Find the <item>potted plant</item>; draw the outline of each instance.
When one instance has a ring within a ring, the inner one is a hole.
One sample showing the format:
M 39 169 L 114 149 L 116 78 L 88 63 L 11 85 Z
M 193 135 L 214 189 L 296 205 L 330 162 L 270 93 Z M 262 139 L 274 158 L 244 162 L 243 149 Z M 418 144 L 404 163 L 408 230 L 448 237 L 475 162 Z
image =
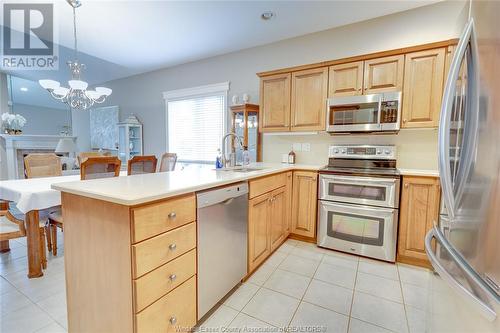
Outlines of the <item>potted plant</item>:
M 18 114 L 3 113 L 1 117 L 2 125 L 4 128 L 6 134 L 15 135 L 23 134 L 22 133 L 22 129 L 26 123 L 27 121 L 22 115 Z

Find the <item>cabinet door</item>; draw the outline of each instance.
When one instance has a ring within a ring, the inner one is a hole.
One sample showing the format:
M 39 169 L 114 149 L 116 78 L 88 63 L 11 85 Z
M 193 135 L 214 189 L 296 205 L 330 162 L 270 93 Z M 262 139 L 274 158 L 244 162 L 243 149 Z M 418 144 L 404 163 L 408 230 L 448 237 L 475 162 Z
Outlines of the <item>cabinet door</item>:
M 312 69 L 295 72 L 292 74 L 291 115 L 291 131 L 316 131 L 325 130 L 325 125 L 326 103 L 328 83 L 328 68 L 324 68 Z
M 398 261 L 400 261 L 417 264 L 428 264 L 425 251 L 424 240 L 426 234 L 432 227 L 434 221 L 437 221 L 439 213 L 440 195 L 440 187 L 438 178 L 430 177 L 415 177 L 405 176 L 403 179 L 403 187 L 401 197 L 399 228 L 398 251 Z
M 314 238 L 316 234 L 316 223 L 317 191 L 317 172 L 295 171 L 293 181 L 293 192 L 292 215 L 292 228 L 291 233 L 306 237 Z
M 286 237 L 290 233 L 292 217 L 292 211 L 293 183 L 293 173 L 294 172 L 290 171 L 286 173 L 286 206 L 287 204 L 286 211 L 286 222 L 285 227 Z
M 261 129 L 263 132 L 290 131 L 290 89 L 291 73 L 286 74 L 279 74 L 270 76 L 262 77 L 260 83 L 260 97 L 262 126 Z
M 270 210 L 270 202 L 271 194 L 267 193 L 254 198 L 249 201 L 249 207 L 248 228 L 249 232 L 248 237 L 248 272 L 252 271 L 264 260 L 265 260 L 270 253 L 270 245 L 269 228 L 268 226 L 270 218 L 269 214 Z
M 438 126 L 443 88 L 445 61 L 445 47 L 439 49 L 429 50 L 411 53 L 405 55 L 405 73 L 402 118 L 402 123 L 401 127 L 405 128 L 428 127 L 436 127 Z
M 328 97 L 362 95 L 363 75 L 363 61 L 349 63 L 336 65 L 329 67 L 329 88 Z
M 286 187 L 282 187 L 271 192 L 270 219 L 270 233 L 271 251 L 273 251 L 283 242 L 286 237 L 286 217 L 287 213 L 286 210 L 287 206 L 286 201 Z
M 363 94 L 369 94 L 394 91 L 402 91 L 403 83 L 404 59 L 404 55 L 398 55 L 396 56 L 392 56 L 368 60 L 364 62 L 364 76 L 363 80 L 364 84 L 364 89 Z

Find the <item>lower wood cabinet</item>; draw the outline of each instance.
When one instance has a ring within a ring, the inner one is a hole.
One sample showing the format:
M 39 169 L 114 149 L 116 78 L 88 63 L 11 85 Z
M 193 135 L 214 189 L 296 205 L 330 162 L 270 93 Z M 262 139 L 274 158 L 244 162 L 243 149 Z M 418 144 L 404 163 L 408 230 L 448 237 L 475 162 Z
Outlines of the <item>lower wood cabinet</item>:
M 257 267 L 271 254 L 269 231 L 270 209 L 270 203 L 271 193 L 267 193 L 254 198 L 249 201 L 248 224 L 248 271 L 249 273 Z
M 68 320 L 68 330 L 72 332 L 172 332 L 192 328 L 197 322 L 196 281 L 197 277 L 196 254 L 196 204 L 194 194 L 164 200 L 159 202 L 132 207 L 62 192 L 62 202 L 64 206 L 65 230 L 65 255 Z M 178 212 L 176 219 L 167 217 L 172 212 Z M 146 239 L 142 239 L 153 234 L 157 235 Z
M 290 171 L 256 179 L 249 182 L 250 192 L 249 208 L 248 227 L 248 272 L 250 273 L 262 263 L 273 251 L 279 247 L 288 236 L 290 231 L 293 173 Z
M 293 176 L 293 187 L 292 218 L 292 224 L 291 233 L 297 235 L 310 238 L 314 238 L 316 235 L 317 197 L 317 172 L 307 171 L 294 171 Z
M 441 189 L 440 188 L 439 178 L 431 177 L 404 176 L 401 197 L 399 225 L 398 250 L 397 261 L 413 264 L 427 266 L 429 265 L 425 251 L 424 240 L 426 234 L 433 226 L 434 221 L 437 221 L 439 216 L 440 198 Z

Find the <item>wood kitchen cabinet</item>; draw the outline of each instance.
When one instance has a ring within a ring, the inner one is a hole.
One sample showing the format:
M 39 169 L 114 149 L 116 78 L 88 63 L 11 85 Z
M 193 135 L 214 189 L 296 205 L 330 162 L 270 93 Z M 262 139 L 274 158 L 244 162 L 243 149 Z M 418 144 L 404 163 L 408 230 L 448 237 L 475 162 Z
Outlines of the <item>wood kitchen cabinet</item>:
M 267 132 L 290 131 L 290 105 L 291 73 L 286 73 L 284 74 L 280 74 L 262 77 L 260 81 L 260 93 L 261 115 L 262 125 L 260 130 Z
M 257 267 L 268 257 L 271 252 L 269 232 L 270 208 L 270 203 L 271 193 L 267 193 L 254 198 L 249 201 L 248 226 L 249 233 L 248 236 L 248 271 L 249 273 Z
M 363 86 L 363 74 L 364 62 L 362 61 L 348 63 L 335 65 L 329 67 L 328 97 L 341 96 L 346 96 L 361 95 Z
M 363 80 L 364 84 L 363 90 L 363 94 L 369 94 L 403 90 L 404 55 L 395 55 L 386 57 L 367 60 L 364 63 L 364 76 Z
M 326 102 L 328 86 L 328 67 L 312 69 L 294 72 L 292 74 L 291 109 L 291 131 L 316 131 L 325 130 L 325 122 Z
M 402 109 L 402 128 L 414 128 L 437 127 L 439 121 L 445 69 L 445 65 L 446 49 L 444 48 L 435 49 L 409 53 L 405 55 L 404 93 Z
M 273 251 L 281 245 L 288 235 L 286 230 L 287 218 L 286 220 L 287 212 L 286 213 L 287 205 L 287 198 L 286 187 L 282 187 L 271 192 L 270 205 L 270 235 L 271 251 Z
M 286 206 L 287 204 L 286 213 L 286 221 L 285 230 L 287 235 L 287 237 L 291 230 L 292 212 L 293 185 L 293 173 L 294 172 L 290 171 L 286 173 Z
M 249 182 L 249 193 L 248 242 L 248 273 L 250 273 L 258 267 L 275 249 L 279 247 L 288 236 L 288 232 L 287 227 L 289 214 L 287 210 L 289 206 L 288 202 L 289 198 L 289 184 L 287 178 L 288 173 L 281 173 L 259 178 Z
M 434 221 L 437 221 L 439 215 L 440 199 L 440 195 L 441 191 L 438 177 L 404 176 L 401 196 L 399 226 L 398 249 L 397 261 L 425 266 L 429 266 L 425 252 L 424 239 L 426 234 L 433 226 Z
M 317 190 L 317 172 L 305 171 L 294 171 L 293 176 L 292 223 L 291 233 L 300 236 L 308 238 L 314 238 L 316 235 L 316 226 Z

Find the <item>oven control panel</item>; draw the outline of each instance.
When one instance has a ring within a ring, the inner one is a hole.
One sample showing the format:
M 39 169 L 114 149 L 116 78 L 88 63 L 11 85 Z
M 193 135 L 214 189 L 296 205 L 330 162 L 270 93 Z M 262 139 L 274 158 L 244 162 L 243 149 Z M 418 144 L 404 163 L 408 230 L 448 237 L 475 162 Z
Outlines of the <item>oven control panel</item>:
M 364 159 L 371 159 L 392 160 L 396 160 L 396 146 L 392 145 L 333 145 L 329 147 L 329 158 L 341 158 Z

